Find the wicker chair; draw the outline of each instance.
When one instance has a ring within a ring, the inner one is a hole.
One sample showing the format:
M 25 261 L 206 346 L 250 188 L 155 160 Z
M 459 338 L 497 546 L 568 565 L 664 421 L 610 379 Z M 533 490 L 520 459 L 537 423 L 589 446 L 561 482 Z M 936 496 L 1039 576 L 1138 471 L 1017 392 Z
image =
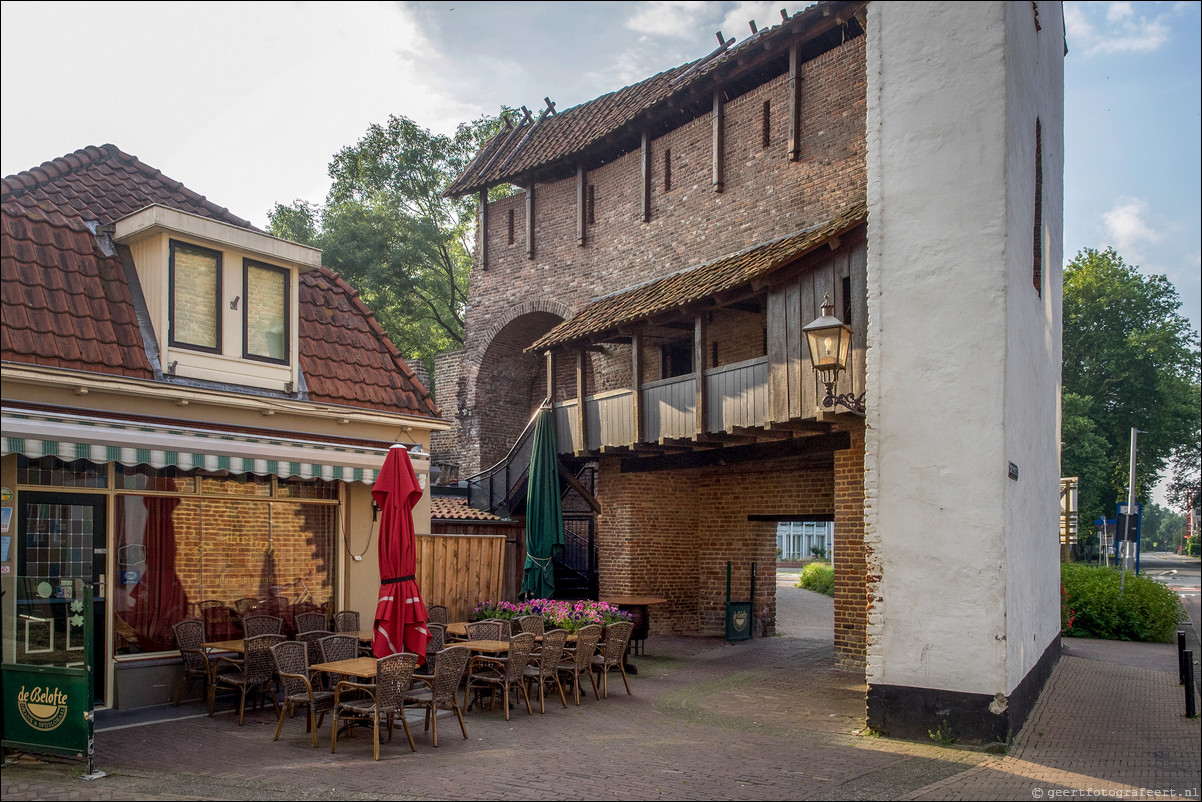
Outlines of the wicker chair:
M 358 656 L 358 646 L 357 639 L 354 635 L 336 634 L 320 638 L 319 645 L 323 662 L 332 662 L 341 660 L 352 659 Z M 342 675 L 330 672 L 326 674 L 326 687 L 335 688 L 342 679 Z
M 490 619 L 482 621 L 469 622 L 466 624 L 467 640 L 507 640 L 509 635 L 502 635 L 502 631 L 501 622 L 495 619 Z
M 281 617 L 263 614 L 248 615 L 242 620 L 245 638 L 251 638 L 263 635 L 277 635 L 283 633 L 283 621 Z
M 305 612 L 294 615 L 294 624 L 298 635 L 305 633 L 314 631 L 325 630 L 329 623 L 327 616 L 321 612 Z
M 405 693 L 404 700 L 406 704 L 426 708 L 425 728 L 428 732 L 433 727 L 432 738 L 433 746 L 437 747 L 437 709 L 442 706 L 449 706 L 456 713 L 464 738 L 468 738 L 461 707 L 458 702 L 458 689 L 471 653 L 467 646 L 450 646 L 438 653 L 433 676 L 414 675 L 414 680 L 423 684 L 423 688 L 415 688 Z
M 239 660 L 227 657 L 218 657 L 216 663 L 216 671 L 212 688 L 210 710 L 212 710 L 212 698 L 217 687 L 230 686 L 240 690 L 239 718 L 239 726 L 243 725 L 247 691 L 253 689 L 266 692 L 278 713 L 279 706 L 271 687 L 274 677 L 274 662 L 271 647 L 286 640 L 284 636 L 267 634 L 248 638 L 244 642 L 243 657 Z M 221 669 L 226 663 L 231 668 L 228 672 Z
M 376 682 L 369 684 L 347 681 L 339 682 L 335 692 L 333 730 L 331 742 L 331 752 L 336 752 L 339 718 L 372 720 L 374 760 L 379 760 L 379 731 L 381 718 L 386 718 L 389 742 L 392 736 L 394 718 L 400 718 L 412 751 L 416 751 L 415 744 L 404 714 L 403 705 L 406 691 L 411 683 L 418 656 L 412 653 L 398 653 L 377 659 Z M 347 690 L 355 694 L 353 698 L 348 699 L 343 696 Z
M 515 620 L 519 631 L 532 633 L 537 637 L 543 636 L 545 632 L 545 621 L 541 615 L 529 615 L 520 617 Z
M 608 698 L 607 677 L 610 670 L 615 669 L 620 670 L 628 695 L 632 695 L 624 665 L 625 654 L 633 631 L 633 622 L 622 621 L 608 625 L 604 631 L 604 640 L 598 653 L 593 656 L 591 663 L 591 670 L 597 673 L 603 697 Z M 593 686 L 596 694 L 596 685 Z
M 213 663 L 203 646 L 206 639 L 204 625 L 200 620 L 189 619 L 176 623 L 173 628 L 184 669 L 174 697 L 174 706 L 179 706 L 183 689 L 189 679 L 199 679 L 203 681 L 202 698 L 207 700 L 209 696 L 209 687 L 212 681 Z
M 442 605 L 432 605 L 427 608 L 428 618 L 428 623 L 434 623 L 441 624 L 445 626 L 448 622 L 448 612 L 446 607 Z
M 432 674 L 437 653 L 446 647 L 446 628 L 443 624 L 427 622 L 426 627 L 429 634 L 427 645 L 425 669 L 425 673 Z
M 528 664 L 535 644 L 535 636 L 531 633 L 520 633 L 509 639 L 509 648 L 505 658 L 478 656 L 471 660 L 465 692 L 465 708 L 470 710 L 470 699 L 473 689 L 488 689 L 490 698 L 499 689 L 502 693 L 502 698 L 506 720 L 509 721 L 509 688 L 515 685 L 520 688 L 526 703 L 528 714 L 533 714 L 524 681 L 524 671 Z
M 566 709 L 566 700 L 561 682 L 558 676 L 558 668 L 563 655 L 568 633 L 562 629 L 554 629 L 544 634 L 541 649 L 534 654 L 531 663 L 527 665 L 522 675 L 527 686 L 537 682 L 539 690 L 540 713 L 545 713 L 544 688 L 553 682 L 559 693 L 562 704 Z
M 321 662 L 323 662 L 324 658 L 321 651 L 321 640 L 334 634 L 328 630 L 320 629 L 299 633 L 296 638 L 297 641 L 306 644 L 307 648 L 307 656 L 310 665 Z
M 298 641 L 277 643 L 271 648 L 276 669 L 284 690 L 284 703 L 280 710 L 274 740 L 278 741 L 283 727 L 285 716 L 291 717 L 298 706 L 307 708 L 307 732 L 311 734 L 312 746 L 318 747 L 318 731 L 325 714 L 334 709 L 334 694 L 313 681 L 309 665 L 308 648 L 306 644 Z
M 559 675 L 564 676 L 571 676 L 573 685 L 575 704 L 580 705 L 580 679 L 582 674 L 587 675 L 593 685 L 595 696 L 597 692 L 597 687 L 591 673 L 591 661 L 602 632 L 602 627 L 598 624 L 592 624 L 581 628 L 577 633 L 576 647 L 565 649 L 564 659 L 558 667 Z
M 354 632 L 360 630 L 360 616 L 358 611 L 348 610 L 336 612 L 333 618 L 334 631 L 339 633 L 350 632 Z

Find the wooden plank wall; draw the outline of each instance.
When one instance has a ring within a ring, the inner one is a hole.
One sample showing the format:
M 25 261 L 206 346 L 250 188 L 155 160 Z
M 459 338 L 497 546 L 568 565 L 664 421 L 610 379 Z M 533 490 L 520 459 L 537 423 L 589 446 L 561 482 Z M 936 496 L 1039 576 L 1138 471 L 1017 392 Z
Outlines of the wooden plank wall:
M 447 607 L 450 621 L 465 621 L 480 601 L 503 599 L 506 534 L 417 534 L 417 579 L 426 605 L 442 604 Z

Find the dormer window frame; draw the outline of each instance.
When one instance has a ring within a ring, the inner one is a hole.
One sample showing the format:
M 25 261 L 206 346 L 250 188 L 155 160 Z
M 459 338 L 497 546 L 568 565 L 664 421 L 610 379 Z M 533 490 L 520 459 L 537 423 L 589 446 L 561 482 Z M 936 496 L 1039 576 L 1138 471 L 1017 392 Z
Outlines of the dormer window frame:
M 244 256 L 242 274 L 242 358 L 271 364 L 286 365 L 291 364 L 292 311 L 291 307 L 293 270 Z M 283 357 L 279 358 L 252 352 L 250 343 L 251 335 L 251 324 L 250 315 L 253 307 L 250 277 L 252 269 L 279 273 L 283 279 L 282 307 L 283 336 Z
M 223 347 L 223 334 L 221 302 L 223 295 L 222 279 L 223 269 L 223 252 L 186 241 L 169 238 L 169 279 L 168 340 L 170 347 L 221 355 Z M 192 343 L 177 337 L 177 252 L 180 248 L 215 258 L 215 293 L 213 297 L 211 311 L 214 319 L 215 335 L 215 346 Z

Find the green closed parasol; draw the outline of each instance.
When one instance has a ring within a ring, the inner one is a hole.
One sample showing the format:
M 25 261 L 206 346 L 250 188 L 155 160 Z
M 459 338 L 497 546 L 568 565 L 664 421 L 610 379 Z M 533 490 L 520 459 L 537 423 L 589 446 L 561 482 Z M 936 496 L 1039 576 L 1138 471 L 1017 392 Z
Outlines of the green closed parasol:
M 555 587 L 552 559 L 563 547 L 563 519 L 558 471 L 558 456 L 553 412 L 548 406 L 539 411 L 535 427 L 528 477 L 526 508 L 526 543 L 527 553 L 520 595 L 537 598 L 552 598 Z

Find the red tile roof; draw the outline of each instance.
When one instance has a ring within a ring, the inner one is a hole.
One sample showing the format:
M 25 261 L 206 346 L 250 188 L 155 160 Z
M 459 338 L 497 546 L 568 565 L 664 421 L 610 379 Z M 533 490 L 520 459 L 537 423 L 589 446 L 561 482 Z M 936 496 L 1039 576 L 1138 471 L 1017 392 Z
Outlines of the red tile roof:
M 512 129 L 503 131 L 487 143 L 471 163 L 446 191 L 448 195 L 459 196 L 508 182 L 524 185 L 528 174 L 534 169 L 571 159 L 613 140 L 617 132 L 663 110 L 671 99 L 700 92 L 720 73 L 740 67 L 763 51 L 788 45 L 798 33 L 806 35 L 811 31 L 826 32 L 832 24 L 849 21 L 864 2 L 829 1 L 816 3 L 774 27 L 764 28 L 733 47 L 720 47 L 708 56 L 663 72 L 637 83 L 552 115 L 545 112 L 534 121 L 524 120 Z
M 85 148 L 3 180 L 0 196 L 0 230 L 2 234 L 2 325 L 0 329 L 0 360 L 153 380 L 154 372 L 146 353 L 120 254 L 108 256 L 100 248 L 88 223 L 108 224 L 155 203 L 251 230 L 255 227 L 112 145 Z M 322 267 L 301 277 L 299 318 L 300 362 L 312 401 L 429 416 L 440 415 L 427 390 L 416 378 L 355 291 L 333 272 Z
M 469 507 L 466 498 L 461 497 L 431 496 L 431 520 L 469 521 L 503 521 L 507 519 Z
M 830 221 L 804 230 L 598 299 L 553 329 L 525 350 L 536 351 L 582 339 L 673 309 L 678 309 L 720 293 L 743 285 L 793 262 L 832 239 L 862 224 L 867 218 L 867 203 L 857 202 Z

